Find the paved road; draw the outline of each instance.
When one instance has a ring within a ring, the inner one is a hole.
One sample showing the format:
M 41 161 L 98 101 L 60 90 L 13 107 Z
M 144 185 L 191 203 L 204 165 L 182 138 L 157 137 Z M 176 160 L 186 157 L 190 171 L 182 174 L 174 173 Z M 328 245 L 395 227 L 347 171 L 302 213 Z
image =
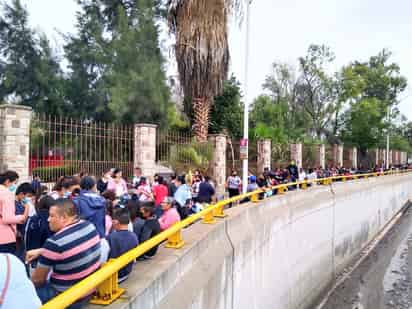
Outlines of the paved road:
M 323 309 L 412 309 L 412 207 L 410 207 L 394 226 L 389 231 L 365 259 L 339 287 L 332 293 Z

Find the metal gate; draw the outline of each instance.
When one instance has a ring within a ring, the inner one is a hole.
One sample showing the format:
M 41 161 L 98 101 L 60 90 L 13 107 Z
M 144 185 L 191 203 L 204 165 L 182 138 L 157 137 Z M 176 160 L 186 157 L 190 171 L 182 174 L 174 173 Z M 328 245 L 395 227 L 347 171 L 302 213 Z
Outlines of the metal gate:
M 125 177 L 130 177 L 133 172 L 133 127 L 107 123 L 96 122 L 88 120 L 75 120 L 70 118 L 56 117 L 44 115 L 36 115 L 32 118 L 30 133 L 30 174 L 39 176 L 43 182 L 54 182 L 62 176 L 84 173 L 98 177 L 111 168 L 118 168 L 122 170 Z

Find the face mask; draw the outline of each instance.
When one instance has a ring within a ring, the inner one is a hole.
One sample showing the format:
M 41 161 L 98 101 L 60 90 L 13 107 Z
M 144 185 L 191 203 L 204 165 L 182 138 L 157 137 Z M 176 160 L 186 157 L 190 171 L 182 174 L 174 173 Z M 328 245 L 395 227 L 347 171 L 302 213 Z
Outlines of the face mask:
M 69 198 L 71 194 L 72 193 L 68 191 L 64 193 L 64 198 Z
M 30 201 L 31 200 L 27 197 L 25 197 L 24 199 L 23 197 L 22 203 L 24 204 L 28 204 Z
M 9 188 L 9 192 L 10 191 L 14 193 L 16 190 L 17 189 L 17 185 L 16 184 L 12 184 L 14 185 L 9 186 L 8 190 Z

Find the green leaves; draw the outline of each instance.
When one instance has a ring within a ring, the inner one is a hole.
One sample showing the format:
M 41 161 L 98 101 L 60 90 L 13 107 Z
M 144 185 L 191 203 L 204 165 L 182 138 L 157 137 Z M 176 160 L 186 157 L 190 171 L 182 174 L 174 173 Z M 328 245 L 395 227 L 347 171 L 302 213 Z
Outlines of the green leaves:
M 28 13 L 19 0 L 13 0 L 10 5 L 6 4 L 3 5 L 3 17 L 0 17 L 0 56 L 5 62 L 1 63 L 0 78 L 0 101 L 10 101 L 32 107 L 36 111 L 40 112 L 53 113 L 64 112 L 64 90 L 62 73 L 59 66 L 58 61 L 52 50 L 46 37 L 42 34 L 38 35 L 28 26 Z

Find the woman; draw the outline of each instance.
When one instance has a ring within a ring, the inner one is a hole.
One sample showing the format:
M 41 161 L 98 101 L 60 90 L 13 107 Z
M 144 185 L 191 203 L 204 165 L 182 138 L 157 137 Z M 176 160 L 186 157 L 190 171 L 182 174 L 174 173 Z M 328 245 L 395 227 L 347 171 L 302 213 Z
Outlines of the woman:
M 147 181 L 145 177 L 141 177 L 139 187 L 138 185 L 137 192 L 138 197 L 139 195 L 139 200 L 140 202 L 144 202 L 153 201 L 154 199 L 151 187 L 149 183 Z
M 229 195 L 230 198 L 236 196 L 240 194 L 240 188 L 242 184 L 242 182 L 240 178 L 235 170 L 233 170 L 232 173 L 232 175 L 228 177 L 226 185 L 227 189 L 228 189 Z
M 16 254 L 16 224 L 24 224 L 28 218 L 29 210 L 28 204 L 24 204 L 24 212 L 20 215 L 15 215 L 15 196 L 14 192 L 16 189 L 16 185 L 18 178 L 18 174 L 13 171 L 7 171 L 0 175 L 0 253 L 7 253 Z
M 117 197 L 120 197 L 128 193 L 127 185 L 126 181 L 125 181 L 122 176 L 122 172 L 120 169 L 116 169 L 113 171 L 112 178 L 108 180 L 110 181 L 108 183 L 107 190 L 112 191 L 114 191 Z
M 161 230 L 163 231 L 169 228 L 173 225 L 181 220 L 180 216 L 177 210 L 173 207 L 174 199 L 170 197 L 166 197 L 162 202 L 161 205 L 163 212 L 162 216 L 158 219 L 160 226 Z

